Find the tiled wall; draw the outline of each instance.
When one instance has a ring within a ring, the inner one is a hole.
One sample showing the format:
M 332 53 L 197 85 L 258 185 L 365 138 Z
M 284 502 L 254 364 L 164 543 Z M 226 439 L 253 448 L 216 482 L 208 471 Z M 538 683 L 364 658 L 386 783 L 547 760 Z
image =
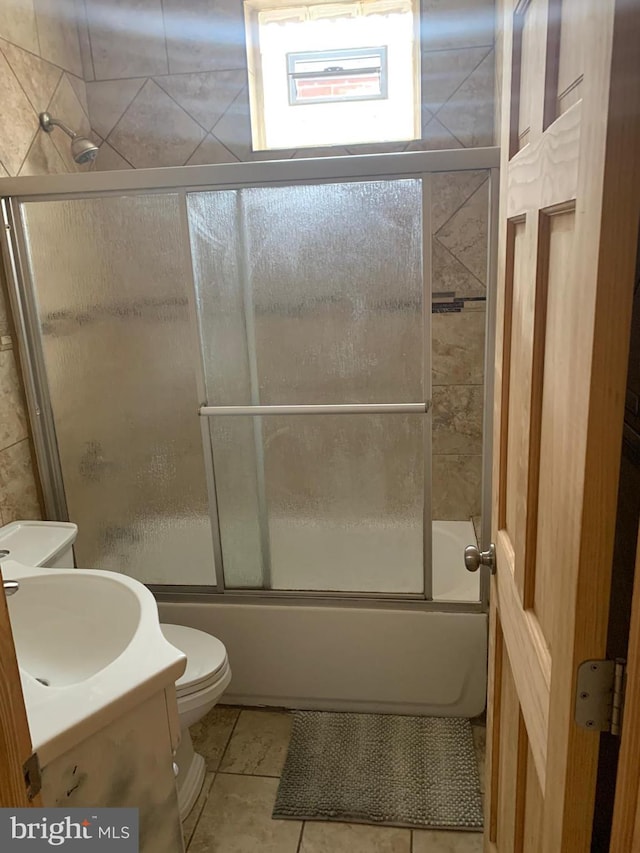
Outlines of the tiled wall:
M 459 521 L 480 514 L 482 452 L 482 432 L 487 245 L 488 174 L 485 170 L 434 175 L 432 179 L 432 263 L 433 285 L 432 330 L 433 432 L 433 518 Z
M 104 141 L 97 163 L 97 169 L 182 165 L 264 159 L 264 155 L 251 152 L 244 30 L 241 0 L 141 0 L 133 5 L 123 0 L 83 0 L 85 12 L 82 29 L 90 46 L 85 67 L 90 118 L 94 130 Z M 382 150 L 473 147 L 493 144 L 493 41 L 494 21 L 493 0 L 423 0 L 422 51 L 423 83 L 422 141 L 406 144 L 268 152 L 268 158 L 353 153 Z
M 0 176 L 33 175 L 74 171 L 78 169 L 70 156 L 69 139 L 59 131 L 49 135 L 39 130 L 38 113 L 47 109 L 82 134 L 90 133 L 81 51 L 74 0 L 0 0 L 0 95 L 2 106 L 2 120 L 0 124 Z M 33 470 L 28 426 L 22 389 L 17 368 L 4 282 L 0 281 L 0 522 L 7 523 L 18 518 L 38 518 L 41 511 Z

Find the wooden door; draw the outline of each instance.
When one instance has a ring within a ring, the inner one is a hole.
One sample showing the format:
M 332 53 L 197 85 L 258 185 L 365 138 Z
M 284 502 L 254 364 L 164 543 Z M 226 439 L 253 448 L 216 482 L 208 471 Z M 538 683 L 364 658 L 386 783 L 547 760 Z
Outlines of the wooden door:
M 28 799 L 23 769 L 24 764 L 31 754 L 31 742 L 9 617 L 6 600 L 2 586 L 2 572 L 0 569 L 0 808 L 25 807 L 41 804 L 39 796 L 32 801 Z
M 605 0 L 504 0 L 499 260 L 498 274 L 492 537 L 496 547 L 497 574 L 492 578 L 485 850 L 501 853 L 570 853 L 589 850 L 599 744 L 599 733 L 577 727 L 573 720 L 576 669 L 582 661 L 605 655 L 609 594 L 640 192 L 637 119 L 637 2 Z

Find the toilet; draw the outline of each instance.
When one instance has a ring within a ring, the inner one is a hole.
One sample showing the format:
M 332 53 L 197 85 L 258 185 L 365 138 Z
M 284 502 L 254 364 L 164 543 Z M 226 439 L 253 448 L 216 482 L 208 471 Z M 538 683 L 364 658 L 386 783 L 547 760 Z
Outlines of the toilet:
M 189 728 L 201 719 L 219 700 L 231 680 L 231 671 L 226 650 L 222 642 L 208 633 L 184 626 L 161 624 L 161 629 L 166 639 L 187 656 L 186 670 L 176 683 L 177 702 L 181 728 L 181 740 L 174 757 L 179 806 L 181 819 L 185 820 L 193 807 L 203 786 L 206 769 L 204 758 L 194 751 Z M 55 568 L 75 568 L 73 545 L 77 535 L 77 527 L 74 523 L 31 521 L 17 521 L 0 528 L 0 559 L 13 559 L 26 565 Z

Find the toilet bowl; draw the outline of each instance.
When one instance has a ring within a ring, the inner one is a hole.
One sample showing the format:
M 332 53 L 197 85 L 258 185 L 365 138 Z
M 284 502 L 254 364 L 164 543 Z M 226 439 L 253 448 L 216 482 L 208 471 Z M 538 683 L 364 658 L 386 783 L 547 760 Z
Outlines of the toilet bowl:
M 231 671 L 225 647 L 220 640 L 204 632 L 188 627 L 161 623 L 161 629 L 166 639 L 187 656 L 187 665 L 184 673 L 176 683 L 177 703 L 181 729 L 181 740 L 175 755 L 175 771 L 177 775 L 178 796 L 181 819 L 185 819 L 191 810 L 203 786 L 206 770 L 204 758 L 194 750 L 189 728 L 201 719 L 218 701 L 231 680 Z
M 225 647 L 220 640 L 204 632 L 184 626 L 161 624 L 161 629 L 166 639 L 187 656 L 187 665 L 184 673 L 176 683 L 177 704 L 181 728 L 181 740 L 174 757 L 180 816 L 183 821 L 192 809 L 202 788 L 206 770 L 204 758 L 194 751 L 189 728 L 201 719 L 218 701 L 231 680 L 231 671 Z M 54 568 L 75 568 L 73 545 L 77 535 L 77 525 L 70 523 L 30 521 L 17 521 L 0 528 L 0 558 L 14 559 L 26 565 Z

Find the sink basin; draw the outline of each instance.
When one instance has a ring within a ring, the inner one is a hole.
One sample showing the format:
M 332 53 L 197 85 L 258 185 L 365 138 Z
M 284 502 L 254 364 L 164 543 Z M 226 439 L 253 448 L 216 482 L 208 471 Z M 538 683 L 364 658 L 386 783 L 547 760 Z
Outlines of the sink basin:
M 160 629 L 156 603 L 151 593 L 138 581 L 121 574 L 94 570 L 35 568 L 5 559 L 2 563 L 3 578 L 19 581 L 19 590 L 7 600 L 33 747 L 38 753 L 42 766 L 114 719 L 159 691 L 171 686 L 185 670 L 186 657 L 166 641 Z
M 7 600 L 19 665 L 21 669 L 43 684 L 50 686 L 64 686 L 76 683 L 95 675 L 123 654 L 135 635 L 141 613 L 140 603 L 134 591 L 110 577 L 62 574 L 55 574 L 21 578 L 19 592 Z

